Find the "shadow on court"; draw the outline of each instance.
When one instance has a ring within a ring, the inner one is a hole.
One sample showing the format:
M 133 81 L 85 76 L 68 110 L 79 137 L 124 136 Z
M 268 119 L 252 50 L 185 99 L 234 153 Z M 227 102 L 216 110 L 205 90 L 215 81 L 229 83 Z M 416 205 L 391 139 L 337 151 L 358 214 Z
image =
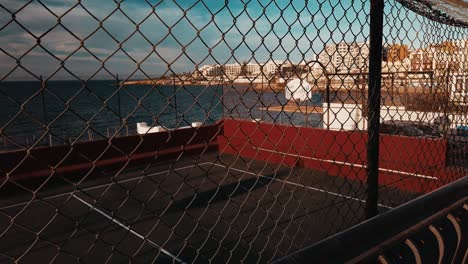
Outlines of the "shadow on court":
M 215 188 L 198 193 L 197 193 L 192 196 L 181 199 L 174 203 L 169 212 L 174 212 L 183 210 L 187 210 L 195 208 L 201 208 L 213 204 L 231 199 L 241 195 L 255 191 L 256 189 L 263 188 L 267 185 L 274 181 L 273 177 L 275 177 L 275 174 L 266 176 L 269 178 L 263 178 L 257 177 L 239 181 L 240 182 L 235 182 Z

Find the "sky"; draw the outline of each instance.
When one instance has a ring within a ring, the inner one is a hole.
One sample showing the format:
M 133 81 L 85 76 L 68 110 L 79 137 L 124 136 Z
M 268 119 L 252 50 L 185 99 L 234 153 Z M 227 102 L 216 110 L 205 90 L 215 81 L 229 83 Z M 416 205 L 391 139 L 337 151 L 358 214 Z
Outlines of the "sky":
M 271 59 L 295 62 L 314 59 L 326 44 L 342 41 L 366 41 L 369 32 L 368 19 L 368 1 L 310 1 L 300 0 L 282 1 L 260 0 L 245 1 L 191 0 L 128 0 L 124 1 L 110 0 L 80 0 L 50 0 L 34 1 L 24 0 L 0 0 L 0 78 L 8 80 L 35 78 L 31 74 L 17 66 L 17 62 L 31 73 L 53 79 L 72 79 L 74 75 L 84 79 L 108 79 L 117 73 L 123 78 L 155 77 L 170 73 L 191 72 L 198 65 L 240 62 L 264 62 Z M 394 12 L 387 7 L 387 14 L 386 23 L 399 26 L 385 29 L 389 42 L 413 42 L 411 46 L 417 46 L 424 37 L 416 35 L 420 23 L 410 11 Z M 405 34 L 400 33 L 405 28 Z

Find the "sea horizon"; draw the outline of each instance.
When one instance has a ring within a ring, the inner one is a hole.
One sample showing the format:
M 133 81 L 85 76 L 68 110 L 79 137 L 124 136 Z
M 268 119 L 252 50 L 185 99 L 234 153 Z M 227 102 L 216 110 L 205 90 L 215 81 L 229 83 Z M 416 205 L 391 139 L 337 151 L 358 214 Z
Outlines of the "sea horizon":
M 205 124 L 212 124 L 223 118 L 260 119 L 266 122 L 285 122 L 300 126 L 306 125 L 305 118 L 309 118 L 308 125 L 314 127 L 321 127 L 321 114 L 311 114 L 265 111 L 264 106 L 274 106 L 288 104 L 283 93 L 261 93 L 229 85 L 192 85 L 190 89 L 176 88 L 172 85 L 158 85 L 156 90 L 152 85 L 135 85 L 115 86 L 114 80 L 94 80 L 86 82 L 86 87 L 78 80 L 68 80 L 62 81 L 55 80 L 47 82 L 46 90 L 41 90 L 38 81 L 1 82 L 0 86 L 0 102 L 3 114 L 0 118 L 0 125 L 3 129 L 3 137 L 8 137 L 7 141 L 18 141 L 15 143 L 25 143 L 25 137 L 38 138 L 45 134 L 51 134 L 57 144 L 65 144 L 69 141 L 81 136 L 85 140 L 90 137 L 97 139 L 108 138 L 109 130 L 114 131 L 124 123 L 132 133 L 136 133 L 136 122 L 145 122 L 149 125 L 173 128 L 188 126 L 195 121 Z M 315 93 L 310 106 L 320 106 L 323 99 L 320 93 Z

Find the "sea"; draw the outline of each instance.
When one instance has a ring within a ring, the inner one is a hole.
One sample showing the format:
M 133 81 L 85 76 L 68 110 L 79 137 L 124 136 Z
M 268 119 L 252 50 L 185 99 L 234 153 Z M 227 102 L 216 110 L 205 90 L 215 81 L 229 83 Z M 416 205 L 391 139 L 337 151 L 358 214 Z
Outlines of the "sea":
M 104 139 L 114 135 L 119 136 L 136 133 L 136 122 L 145 122 L 151 126 L 163 126 L 170 129 L 191 125 L 192 122 L 201 122 L 205 124 L 212 124 L 224 118 L 253 119 L 260 119 L 265 122 L 271 122 L 302 126 L 321 127 L 321 114 L 309 114 L 266 111 L 266 107 L 286 104 L 284 93 L 266 92 L 259 92 L 251 89 L 247 86 L 227 85 L 198 86 L 194 85 L 187 86 L 173 85 L 164 86 L 134 85 L 119 86 L 113 81 L 48 81 L 43 90 L 40 82 L 28 81 L 0 82 L 0 150 L 9 150 L 28 146 L 57 145 L 68 144 L 76 141 Z M 309 106 L 322 106 L 323 96 L 319 93 L 314 93 Z

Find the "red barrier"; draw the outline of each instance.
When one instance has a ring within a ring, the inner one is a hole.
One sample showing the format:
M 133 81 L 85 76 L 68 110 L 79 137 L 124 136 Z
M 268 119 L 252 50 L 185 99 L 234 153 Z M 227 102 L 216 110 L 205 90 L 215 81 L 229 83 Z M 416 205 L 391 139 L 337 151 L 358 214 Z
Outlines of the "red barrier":
M 216 139 L 222 128 L 219 124 L 215 124 L 198 128 L 187 128 L 170 131 L 149 134 L 115 138 L 111 140 L 105 140 L 77 143 L 72 146 L 61 146 L 34 148 L 29 151 L 16 151 L 0 153 L 0 171 L 4 172 L 6 176 L 16 180 L 37 177 L 42 177 L 60 173 L 93 173 L 103 168 L 118 168 L 124 166 L 129 167 L 140 164 L 145 161 L 159 161 L 164 159 L 176 157 L 182 153 L 187 154 L 199 153 L 207 149 L 217 149 Z
M 219 136 L 219 150 L 226 153 L 237 154 L 250 158 L 276 163 L 282 163 L 290 166 L 299 164 L 313 169 L 326 172 L 331 175 L 346 177 L 353 179 L 366 180 L 366 154 L 367 132 L 334 131 L 315 128 L 296 127 L 240 120 L 224 120 L 224 134 Z M 412 191 L 427 192 L 447 183 L 448 178 L 452 179 L 462 177 L 451 172 L 446 167 L 446 152 L 447 144 L 446 140 L 386 135 L 382 135 L 380 139 L 380 184 L 392 186 Z
M 55 174 L 94 173 L 103 168 L 112 169 L 135 166 L 148 161 L 159 161 L 176 157 L 182 154 L 187 155 L 198 153 L 207 149 L 212 150 L 217 149 L 221 152 L 241 155 L 249 158 L 284 164 L 291 166 L 302 166 L 325 172 L 331 175 L 340 176 L 364 181 L 366 177 L 366 152 L 367 134 L 363 132 L 334 131 L 314 128 L 296 127 L 248 121 L 227 119 L 213 125 L 138 136 L 116 138 L 111 141 L 106 140 L 78 143 L 71 146 L 60 146 L 45 148 L 36 148 L 29 151 L 19 151 L 0 153 L 0 170 L 9 177 L 16 179 L 49 176 Z M 429 139 L 384 135 L 380 138 L 380 184 L 392 186 L 407 190 L 427 192 L 464 176 L 457 170 L 452 170 L 445 166 L 446 141 L 439 139 Z

